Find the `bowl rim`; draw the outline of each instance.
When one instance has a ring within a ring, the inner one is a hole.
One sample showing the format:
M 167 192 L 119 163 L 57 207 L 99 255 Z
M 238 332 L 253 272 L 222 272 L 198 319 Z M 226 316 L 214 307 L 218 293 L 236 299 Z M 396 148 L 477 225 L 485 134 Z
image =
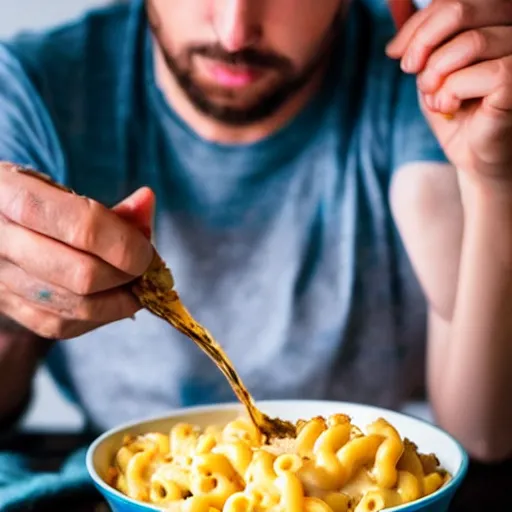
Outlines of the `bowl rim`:
M 292 404 L 319 404 L 335 406 L 341 408 L 346 407 L 359 408 L 382 416 L 387 413 L 420 423 L 431 429 L 435 430 L 449 439 L 456 448 L 461 457 L 461 464 L 448 483 L 436 491 L 415 501 L 386 509 L 386 512 L 401 512 L 419 510 L 440 499 L 443 495 L 447 495 L 459 488 L 468 471 L 469 465 L 469 458 L 468 454 L 459 441 L 446 431 L 438 426 L 425 420 L 403 412 L 377 406 L 348 401 L 297 399 L 284 399 L 280 400 L 256 400 L 256 405 L 262 409 L 267 405 L 276 407 L 283 406 L 288 407 Z M 176 408 L 167 413 L 148 416 L 144 418 L 125 422 L 107 430 L 96 438 L 89 446 L 86 453 L 86 466 L 88 473 L 94 484 L 107 493 L 114 496 L 118 499 L 127 503 L 150 510 L 162 511 L 157 505 L 138 501 L 131 498 L 106 483 L 100 476 L 94 466 L 94 456 L 97 449 L 105 440 L 121 431 L 136 427 L 144 424 L 168 419 L 172 421 L 174 417 L 213 412 L 231 411 L 236 408 L 243 412 L 243 405 L 238 401 L 220 403 L 188 406 Z

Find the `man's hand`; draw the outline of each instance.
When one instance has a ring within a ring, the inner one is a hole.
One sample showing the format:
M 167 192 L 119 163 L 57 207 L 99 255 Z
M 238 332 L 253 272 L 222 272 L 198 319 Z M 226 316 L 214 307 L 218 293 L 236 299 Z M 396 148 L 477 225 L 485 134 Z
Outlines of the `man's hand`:
M 145 271 L 152 260 L 153 250 L 148 238 L 154 199 L 152 192 L 146 188 L 141 189 L 117 206 L 112 211 L 89 199 L 67 193 L 32 177 L 11 170 L 14 166 L 0 162 L 0 315 L 5 315 L 41 337 L 53 339 L 66 339 L 78 336 L 102 325 L 132 316 L 141 308 L 134 297 L 123 286 Z
M 410 0 L 389 0 L 391 11 L 400 30 L 387 49 L 388 56 L 401 59 L 403 71 L 418 74 L 418 85 L 422 107 L 429 122 L 450 161 L 458 170 L 467 172 L 469 176 L 483 179 L 486 184 L 512 182 L 512 0 L 435 0 L 425 9 L 415 13 Z

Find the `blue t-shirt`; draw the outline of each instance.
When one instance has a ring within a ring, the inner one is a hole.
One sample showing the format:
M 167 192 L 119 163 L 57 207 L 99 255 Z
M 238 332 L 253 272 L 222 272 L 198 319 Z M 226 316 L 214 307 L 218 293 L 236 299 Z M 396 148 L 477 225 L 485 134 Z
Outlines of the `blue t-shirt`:
M 142 1 L 92 12 L 70 24 L 42 34 L 24 34 L 0 47 L 0 159 L 33 166 L 82 193 L 112 206 L 141 185 L 150 185 L 157 194 L 156 246 L 174 272 L 179 292 L 191 312 L 219 339 L 255 398 L 319 398 L 351 400 L 397 408 L 423 380 L 426 304 L 391 217 L 387 191 L 394 171 L 406 162 L 445 160 L 419 109 L 414 78 L 401 74 L 398 64 L 385 56 L 384 47 L 395 32 L 390 18 L 382 11 L 372 13 L 358 0 L 352 4 L 343 39 L 320 91 L 292 121 L 265 139 L 251 144 L 218 144 L 202 139 L 172 110 L 155 81 L 150 38 Z M 82 409 L 95 428 L 106 428 L 126 420 L 159 413 L 183 405 L 235 400 L 223 376 L 193 343 L 151 314 L 142 311 L 135 320 L 121 321 L 55 347 L 46 362 L 62 388 Z

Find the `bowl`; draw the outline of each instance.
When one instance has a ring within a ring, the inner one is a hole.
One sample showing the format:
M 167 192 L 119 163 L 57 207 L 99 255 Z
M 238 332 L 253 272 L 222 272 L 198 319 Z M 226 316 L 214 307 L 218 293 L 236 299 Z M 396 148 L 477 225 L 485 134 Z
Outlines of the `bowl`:
M 417 445 L 420 452 L 436 454 L 441 464 L 452 476 L 451 480 L 439 490 L 414 502 L 387 509 L 387 512 L 446 512 L 456 491 L 460 486 L 466 476 L 469 458 L 462 446 L 451 436 L 434 425 L 407 415 L 382 408 L 346 402 L 296 400 L 262 401 L 257 404 L 265 413 L 292 421 L 302 418 L 307 419 L 320 415 L 326 417 L 333 414 L 342 413 L 349 415 L 356 426 L 364 427 L 381 416 L 391 423 L 398 431 L 402 437 L 407 437 Z M 173 425 L 179 422 L 185 422 L 204 427 L 213 424 L 224 424 L 243 414 L 244 410 L 238 402 L 225 404 L 183 408 L 175 410 L 165 416 L 155 417 L 121 425 L 104 433 L 91 444 L 87 452 L 86 461 L 88 471 L 95 485 L 106 500 L 114 512 L 138 512 L 161 511 L 162 508 L 133 500 L 108 485 L 104 480 L 114 455 L 122 444 L 123 438 L 126 434 L 136 435 L 151 432 L 168 432 Z

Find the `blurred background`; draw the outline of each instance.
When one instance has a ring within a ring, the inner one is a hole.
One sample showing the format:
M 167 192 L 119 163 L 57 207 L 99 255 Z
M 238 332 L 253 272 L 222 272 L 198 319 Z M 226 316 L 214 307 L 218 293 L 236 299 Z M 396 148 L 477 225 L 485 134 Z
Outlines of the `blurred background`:
M 63 23 L 81 14 L 86 10 L 114 3 L 120 3 L 128 0 L 13 0 L 9 2 L 5 0 L 0 0 L 0 39 L 5 39 L 20 31 L 31 30 L 39 30 Z M 83 420 L 79 411 L 61 395 L 45 368 L 38 372 L 35 384 L 34 398 L 22 425 L 24 430 L 50 430 L 70 432 L 80 430 L 83 424 Z M 431 421 L 430 409 L 423 401 L 409 403 L 406 408 L 407 412 Z M 419 0 L 424 4 L 428 1 Z M 386 0 L 371 0 L 380 2 Z
M 116 3 L 110 0 L 12 0 L 12 1 L 2 0 L 0 4 L 0 38 L 9 37 L 20 30 L 31 29 L 40 29 L 63 22 L 72 17 L 79 15 L 86 10 L 92 8 L 110 3 Z

